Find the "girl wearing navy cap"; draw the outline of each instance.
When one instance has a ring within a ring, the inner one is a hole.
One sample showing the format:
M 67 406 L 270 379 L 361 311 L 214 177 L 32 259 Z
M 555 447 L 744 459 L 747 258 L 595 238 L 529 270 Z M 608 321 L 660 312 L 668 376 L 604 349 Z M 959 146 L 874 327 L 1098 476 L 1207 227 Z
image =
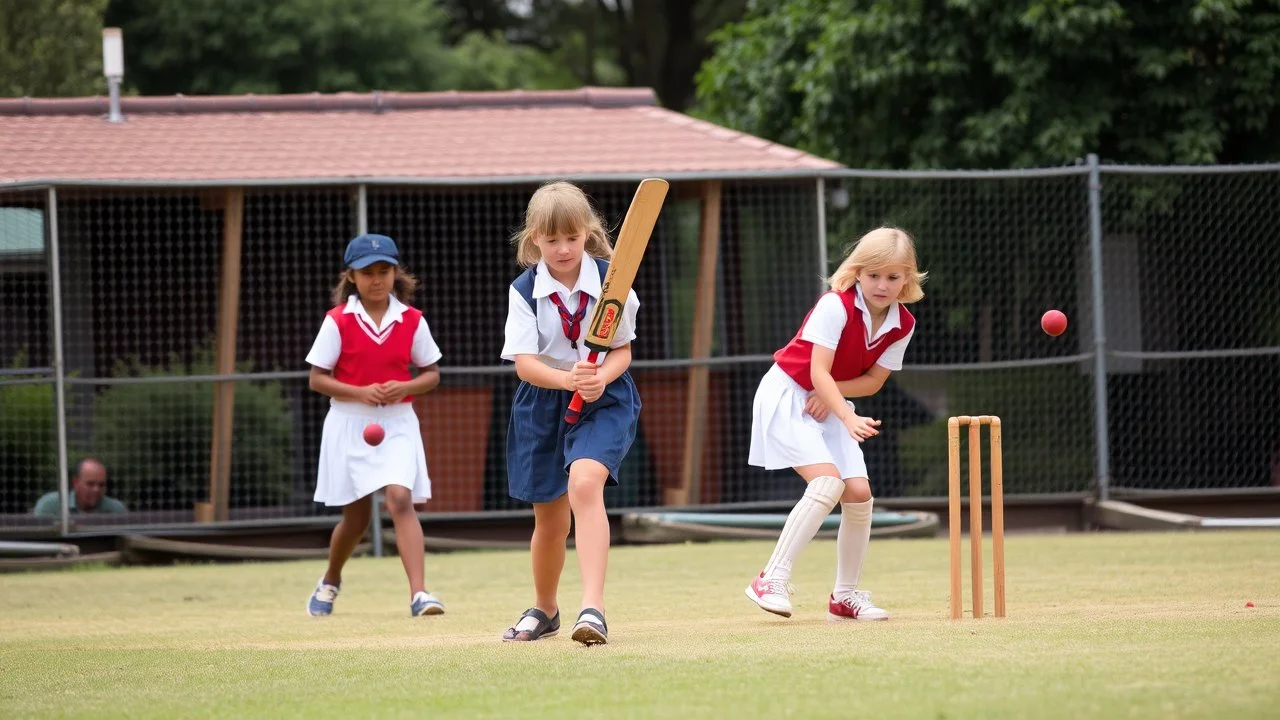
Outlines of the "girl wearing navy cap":
M 507 467 L 510 496 L 533 504 L 535 524 L 531 545 L 535 602 L 503 636 L 505 641 L 531 641 L 557 634 L 560 624 L 557 590 L 566 557 L 566 543 L 572 520 L 583 589 L 581 609 L 571 638 L 586 645 L 606 643 L 608 633 L 604 615 L 604 587 L 611 533 L 602 495 L 605 485 L 616 485 L 619 466 L 635 438 L 641 402 L 628 370 L 639 302 L 634 292 L 628 296 L 611 349 L 600 366 L 587 361 L 588 350 L 580 341 L 590 319 L 613 251 L 607 233 L 584 193 L 570 183 L 552 183 L 537 190 L 529 201 L 523 230 L 515 238 L 518 262 L 528 269 L 510 285 L 502 359 L 513 362 L 521 382 L 514 397 L 507 439 Z M 587 403 L 579 421 L 570 427 L 563 419 L 575 389 Z
M 328 568 L 308 601 L 309 615 L 330 615 L 341 585 L 341 571 L 370 524 L 375 491 L 384 490 L 387 509 L 393 520 L 398 551 L 409 582 L 412 616 L 443 614 L 443 603 L 425 589 L 423 533 L 413 504 L 427 501 L 432 495 L 418 421 L 410 403 L 412 398 L 438 386 L 440 351 L 421 312 L 409 306 L 418 281 L 400 266 L 397 244 L 387 236 L 366 233 L 351 240 L 344 255 L 345 267 L 333 292 L 334 307 L 328 312 L 308 356 L 311 389 L 332 398 L 323 429 L 315 501 L 343 508 L 343 517 L 332 532 Z M 364 429 L 375 422 L 384 429 L 384 439 L 375 447 L 364 441 Z M 410 373 L 410 366 L 420 368 L 416 378 Z

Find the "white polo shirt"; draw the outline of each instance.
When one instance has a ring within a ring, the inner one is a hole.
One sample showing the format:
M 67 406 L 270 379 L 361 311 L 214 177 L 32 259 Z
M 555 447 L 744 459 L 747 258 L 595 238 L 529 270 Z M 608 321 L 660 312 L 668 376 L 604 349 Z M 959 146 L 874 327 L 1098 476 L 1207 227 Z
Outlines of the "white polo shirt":
M 326 314 L 321 328 L 306 358 L 308 364 L 331 371 L 337 364 L 341 351 L 341 336 L 335 321 Z M 389 299 L 389 304 L 380 324 L 374 322 L 355 294 L 349 296 L 343 314 L 357 314 L 364 322 L 359 324 L 367 333 L 371 327 L 375 331 L 369 335 L 376 343 L 381 344 L 379 336 L 384 339 L 390 334 L 385 332 L 394 323 L 402 321 L 406 306 L 393 295 Z M 423 315 L 413 338 L 410 361 L 415 366 L 421 368 L 435 364 L 441 359 L 442 354 L 431 333 Z
M 848 319 L 844 303 L 836 293 L 825 293 L 818 301 L 801 331 L 801 339 L 834 351 L 837 347 Z M 865 330 L 865 341 L 868 348 L 874 345 L 876 340 L 892 330 L 901 327 L 900 304 L 895 301 L 890 305 L 884 322 L 873 336 L 871 332 L 872 323 L 871 316 L 859 287 L 856 291 L 855 306 L 861 311 Z M 906 336 L 886 348 L 876 364 L 892 371 L 901 370 L 905 351 L 914 333 L 913 328 Z
M 537 309 L 536 316 L 514 285 L 509 288 L 509 306 L 505 329 L 505 340 L 501 355 L 503 360 L 514 361 L 516 355 L 532 354 L 545 364 L 558 369 L 569 370 L 575 362 L 586 360 L 590 350 L 581 342 L 586 336 L 600 290 L 601 281 L 598 264 L 584 253 L 577 281 L 571 289 L 554 279 L 543 261 L 538 262 L 532 293 Z M 585 292 L 588 298 L 576 350 L 564 335 L 559 310 L 550 299 L 551 293 L 557 293 L 564 306 L 571 312 L 577 310 L 580 294 Z M 633 289 L 628 295 L 618 329 L 611 343 L 611 349 L 623 346 L 635 340 L 635 322 L 640 303 Z

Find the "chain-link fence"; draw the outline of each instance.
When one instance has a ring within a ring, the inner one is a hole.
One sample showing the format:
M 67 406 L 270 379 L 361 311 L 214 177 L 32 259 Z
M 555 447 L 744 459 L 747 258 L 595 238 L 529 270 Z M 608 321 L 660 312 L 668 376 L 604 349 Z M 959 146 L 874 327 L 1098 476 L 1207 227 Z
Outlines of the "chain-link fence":
M 44 493 L 58 491 L 58 456 L 53 349 L 53 333 L 50 308 L 52 293 L 47 241 L 48 195 L 43 191 L 0 192 L 0 302 L 4 318 L 0 336 L 0 517 L 15 518 L 12 525 L 32 511 Z M 59 508 L 56 495 L 41 504 L 51 513 Z
M 1280 167 L 1262 173 L 1245 168 L 1155 173 L 1150 168 L 1106 168 L 1101 196 L 1106 295 L 1105 325 L 1109 339 L 1108 378 L 1113 487 L 1147 490 L 1218 489 L 1280 485 L 1280 245 Z
M 1005 488 L 1008 494 L 1085 491 L 1096 477 L 1091 365 L 1085 361 L 1094 341 L 1075 328 L 1059 338 L 1048 337 L 1039 327 L 1040 314 L 1054 306 L 1078 321 L 1090 283 L 1089 242 L 1086 172 L 1046 176 L 1033 172 L 975 176 L 971 174 L 852 175 L 827 183 L 831 197 L 827 204 L 829 255 L 832 267 L 847 255 L 848 244 L 869 229 L 885 223 L 909 230 L 916 239 L 921 267 L 929 272 L 924 300 L 911 308 L 919 318 L 902 373 L 895 373 L 876 396 L 858 401 L 858 409 L 882 420 L 881 437 L 863 446 L 878 496 L 938 496 L 946 494 L 946 426 L 949 415 L 1000 415 L 1004 429 Z
M 863 231 L 887 222 L 912 231 L 929 277 L 907 363 L 877 396 L 857 401 L 860 411 L 883 420 L 882 435 L 863 446 L 879 497 L 936 497 L 945 493 L 945 424 L 949 414 L 999 414 L 1004 420 L 1006 493 L 1258 487 L 1280 481 L 1280 285 L 1272 277 L 1280 267 L 1280 168 L 1151 170 L 1097 165 L 1000 173 L 830 172 L 820 179 L 675 182 L 634 287 L 642 302 L 633 370 L 644 403 L 639 436 L 624 465 L 622 485 L 605 493 L 610 506 L 793 500 L 797 489 L 791 472 L 763 472 L 746 464 L 754 390 L 774 351 L 790 338 L 821 290 L 821 277 Z M 506 496 L 505 435 L 515 376 L 500 360 L 509 283 L 519 271 L 509 242 L 535 184 L 463 186 L 320 186 L 284 188 L 74 188 L 0 193 L 0 297 L 8 311 L 0 341 L 0 527 L 59 524 L 65 484 L 69 527 L 308 517 L 335 512 L 311 502 L 327 399 L 308 389 L 305 357 L 324 316 L 347 240 L 362 227 L 399 240 L 405 267 L 421 279 L 416 300 L 444 354 L 442 386 L 417 402 L 434 490 L 428 512 L 485 512 L 523 507 Z M 114 514 L 77 512 L 75 467 L 86 456 L 102 460 L 109 476 L 106 492 L 128 511 Z M 583 182 L 612 229 L 622 223 L 634 182 Z M 1049 307 L 1066 311 L 1072 324 L 1061 338 L 1041 333 L 1038 318 Z M 1104 337 L 1094 337 L 1094 287 L 1103 301 Z M 1096 383 L 1099 340 L 1104 338 L 1105 385 Z M 703 253 L 708 227 L 718 228 L 717 253 Z M 66 388 L 59 416 L 58 356 Z M 706 394 L 704 405 L 689 400 L 693 386 Z

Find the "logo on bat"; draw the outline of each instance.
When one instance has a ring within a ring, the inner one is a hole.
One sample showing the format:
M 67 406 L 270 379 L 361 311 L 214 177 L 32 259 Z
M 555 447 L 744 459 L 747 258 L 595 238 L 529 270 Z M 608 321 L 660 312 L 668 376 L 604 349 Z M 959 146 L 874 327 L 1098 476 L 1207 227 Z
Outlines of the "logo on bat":
M 601 285 L 601 295 L 607 294 L 610 287 L 612 278 L 614 274 L 615 270 L 611 262 Z
M 615 331 L 622 307 L 621 303 L 616 300 L 605 301 L 603 308 L 596 314 L 594 325 L 592 329 L 592 335 L 601 338 L 611 338 Z

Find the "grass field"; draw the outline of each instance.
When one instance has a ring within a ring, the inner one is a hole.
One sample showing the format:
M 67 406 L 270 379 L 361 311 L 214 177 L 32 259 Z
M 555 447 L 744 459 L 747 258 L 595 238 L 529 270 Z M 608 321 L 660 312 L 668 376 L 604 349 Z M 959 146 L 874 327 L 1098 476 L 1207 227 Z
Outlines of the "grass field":
M 1009 619 L 953 622 L 946 619 L 947 551 L 945 540 L 874 541 L 864 583 L 895 617 L 887 623 L 828 624 L 823 618 L 834 562 L 833 542 L 817 542 L 802 558 L 795 578 L 797 615 L 788 621 L 759 612 L 741 592 L 771 548 L 755 542 L 617 548 L 610 559 L 610 645 L 584 649 L 563 636 L 533 644 L 503 645 L 498 636 L 531 603 L 526 554 L 511 552 L 429 555 L 428 584 L 449 603 L 446 616 L 411 619 L 398 559 L 358 559 L 349 567 L 335 616 L 319 620 L 304 615 L 304 602 L 323 566 L 317 562 L 85 570 L 0 576 L 0 717 L 22 717 L 671 717 L 744 718 L 1277 717 L 1280 691 L 1280 533 L 1252 532 L 1212 534 L 1103 534 L 1008 538 Z M 568 626 L 577 608 L 576 564 L 571 554 L 562 596 Z

